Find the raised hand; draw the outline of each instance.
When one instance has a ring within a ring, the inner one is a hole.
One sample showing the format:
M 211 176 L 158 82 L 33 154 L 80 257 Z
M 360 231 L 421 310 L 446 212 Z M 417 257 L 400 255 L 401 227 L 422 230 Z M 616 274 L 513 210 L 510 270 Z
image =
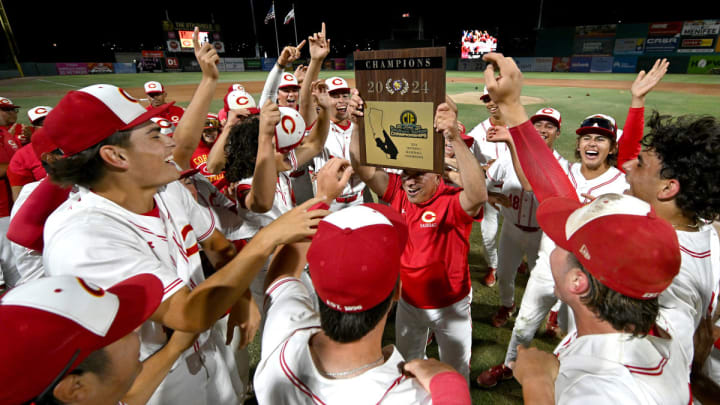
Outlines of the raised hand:
M 318 224 L 323 217 L 328 215 L 331 211 L 316 209 L 308 212 L 309 208 L 324 200 L 318 197 L 309 200 L 286 213 L 281 216 L 264 228 L 259 231 L 254 238 L 269 239 L 276 245 L 292 243 L 302 241 L 316 233 Z
M 219 62 L 219 56 L 213 46 L 209 43 L 199 44 L 199 28 L 195 27 L 192 39 L 195 56 L 200 66 L 202 72 L 204 76 L 217 80 L 219 77 L 219 72 L 217 65 Z
M 326 38 L 326 29 L 324 21 L 322 24 L 321 32 L 313 34 L 314 35 L 308 37 L 310 48 L 310 53 L 311 59 L 323 61 L 326 58 L 330 51 L 330 40 Z
M 360 96 L 359 91 L 355 88 L 351 88 L 351 96 L 350 100 L 348 104 L 348 110 L 350 113 L 350 119 L 353 123 L 357 123 L 358 119 L 364 116 L 364 102 Z
M 483 60 L 489 63 L 484 72 L 485 79 L 485 83 L 491 98 L 499 107 L 508 124 L 511 126 L 519 125 L 527 120 L 527 115 L 520 101 L 520 97 L 523 84 L 523 75 L 513 59 L 505 56 L 499 53 L 489 53 L 483 56 Z M 495 76 L 496 71 L 499 75 Z
M 339 196 L 353 173 L 351 163 L 347 160 L 337 158 L 333 158 L 317 172 L 317 191 L 316 195 L 326 198 L 326 203 L 330 202 Z
M 460 136 L 457 123 L 457 117 L 456 108 L 451 99 L 449 103 L 443 103 L 438 106 L 436 111 L 434 123 L 435 128 L 445 136 L 447 140 L 452 141 Z
M 278 59 L 277 64 L 283 67 L 290 65 L 293 62 L 300 57 L 302 48 L 305 44 L 307 40 L 303 40 L 299 45 L 295 46 L 286 46 L 282 51 Z
M 332 106 L 328 91 L 328 88 L 324 80 L 317 80 L 312 83 L 312 92 L 313 98 L 316 104 L 320 107 L 325 110 L 329 110 Z
M 654 64 L 654 65 L 647 73 L 643 70 L 639 72 L 630 89 L 633 101 L 640 101 L 644 103 L 644 98 L 660 81 L 666 73 L 669 66 L 669 61 L 666 59 L 657 59 Z
M 502 126 L 495 126 L 490 128 L 487 132 L 487 141 L 492 142 L 503 142 L 508 143 L 512 142 L 512 138 L 510 132 L 506 127 Z
M 295 76 L 299 84 L 302 84 L 305 78 L 307 71 L 308 67 L 302 64 L 298 65 L 294 73 Z

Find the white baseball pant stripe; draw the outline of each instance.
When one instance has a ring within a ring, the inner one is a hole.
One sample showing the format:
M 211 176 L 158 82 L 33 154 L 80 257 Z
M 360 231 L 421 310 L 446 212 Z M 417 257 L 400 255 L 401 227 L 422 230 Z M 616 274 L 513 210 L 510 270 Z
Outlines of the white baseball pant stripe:
M 488 266 L 497 269 L 498 263 L 497 242 L 496 238 L 497 234 L 499 211 L 495 209 L 492 205 L 486 202 L 484 205 L 483 219 L 481 223 L 481 230 L 483 241 L 487 254 L 487 260 Z
M 396 321 L 396 346 L 406 360 L 426 358 L 426 347 L 429 331 L 433 331 L 434 337 L 438 344 L 440 360 L 449 364 L 469 381 L 469 368 L 472 340 L 472 321 L 470 311 L 470 306 L 472 295 L 472 290 L 469 295 L 449 306 L 436 309 L 420 309 L 409 304 L 401 298 L 397 306 Z
M 504 223 L 501 230 L 498 252 L 499 257 L 497 271 L 497 278 L 501 305 L 507 307 L 512 306 L 514 302 L 515 282 L 518 267 L 522 262 L 523 255 L 527 255 L 528 269 L 534 268 L 538 254 L 542 231 L 528 232 L 520 229 L 513 224 Z

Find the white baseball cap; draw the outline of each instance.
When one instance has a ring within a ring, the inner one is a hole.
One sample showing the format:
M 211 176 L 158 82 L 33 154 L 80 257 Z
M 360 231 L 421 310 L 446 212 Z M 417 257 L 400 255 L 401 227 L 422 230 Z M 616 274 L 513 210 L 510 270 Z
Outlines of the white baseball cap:
M 227 91 L 229 93 L 233 91 L 240 90 L 244 91 L 246 89 L 242 85 L 238 83 L 235 83 L 230 85 Z
M 542 119 L 547 120 L 554 122 L 556 126 L 560 129 L 561 123 L 562 122 L 561 115 L 559 111 L 549 107 L 544 107 L 536 112 L 530 119 L 532 123 Z
M 16 105 L 9 99 L 4 97 L 0 97 L 0 108 L 20 108 L 20 106 Z
M 305 133 L 306 125 L 303 118 L 297 110 L 289 107 L 278 107 L 281 115 L 280 121 L 275 128 L 275 140 L 276 150 L 281 153 L 286 153 L 295 148 L 302 142 Z
M 299 87 L 298 81 L 295 75 L 291 73 L 283 73 L 281 80 L 281 82 L 278 88 L 291 87 Z
M 35 121 L 46 116 L 52 109 L 52 107 L 46 106 L 37 106 L 28 110 L 28 117 L 31 123 L 35 124 Z
M 484 86 L 483 91 L 483 93 L 481 97 L 481 100 L 486 103 L 491 100 L 487 87 L 488 86 Z
M 144 84 L 144 87 L 146 94 L 159 93 L 165 92 L 164 91 L 164 89 L 161 83 L 156 81 L 149 81 Z
M 256 103 L 252 95 L 243 90 L 234 90 L 226 95 L 224 101 L 226 110 L 239 109 L 247 109 L 253 114 L 258 114 L 260 110 L 257 107 Z
M 343 90 L 351 90 L 346 80 L 340 77 L 332 77 L 325 80 L 325 84 L 327 85 L 329 94 L 331 92 Z
M 149 119 L 160 127 L 160 133 L 168 136 L 172 136 L 174 132 L 174 124 L 170 121 L 163 117 L 154 117 Z

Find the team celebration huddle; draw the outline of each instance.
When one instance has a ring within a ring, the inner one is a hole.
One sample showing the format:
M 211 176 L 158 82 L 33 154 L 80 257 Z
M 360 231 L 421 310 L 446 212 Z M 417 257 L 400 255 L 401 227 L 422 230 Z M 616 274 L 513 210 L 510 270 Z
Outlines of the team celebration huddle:
M 28 109 L 29 126 L 17 124 L 19 105 L 0 96 L 3 187 L 0 224 L 4 235 L 0 248 L 0 317 L 3 382 L 0 404 L 241 404 L 251 399 L 260 404 L 471 404 L 471 390 L 496 390 L 516 379 L 525 404 L 713 404 L 720 398 L 720 240 L 713 224 L 720 214 L 720 191 L 715 177 L 720 171 L 720 122 L 712 116 L 671 116 L 645 109 L 646 97 L 664 77 L 670 63 L 662 58 L 633 80 L 626 118 L 590 110 L 582 123 L 564 121 L 556 106 L 546 105 L 530 116 L 522 105 L 523 75 L 513 59 L 498 53 L 485 53 L 484 82 L 476 83 L 489 117 L 468 131 L 459 120 L 455 101 L 444 93 L 433 114 L 433 129 L 444 137 L 444 172 L 379 167 L 366 162 L 361 130 L 372 126 L 364 94 L 341 77 L 318 78 L 331 47 L 324 23 L 320 31 L 282 50 L 257 100 L 240 82 L 228 86 L 221 111 L 209 111 L 220 79 L 217 49 L 193 36 L 194 54 L 203 74 L 186 109 L 174 105 L 160 81 L 144 83 L 148 106 L 113 84 L 98 84 L 70 91 L 55 105 Z M 486 323 L 499 329 L 515 318 L 502 363 L 471 374 L 473 335 L 470 233 L 480 227 L 489 270 L 475 285 L 497 286 L 501 304 Z M 530 347 L 543 322 L 557 345 L 553 352 Z M 562 156 L 553 145 L 560 135 L 575 139 L 575 156 Z M 521 302 L 514 302 L 517 272 L 530 272 Z M 248 344 L 259 341 L 260 358 L 252 376 Z M 385 153 L 398 155 L 390 133 L 377 143 Z M 292 69 L 294 62 L 307 53 L 310 65 Z M 387 328 L 394 331 L 394 342 L 387 344 Z

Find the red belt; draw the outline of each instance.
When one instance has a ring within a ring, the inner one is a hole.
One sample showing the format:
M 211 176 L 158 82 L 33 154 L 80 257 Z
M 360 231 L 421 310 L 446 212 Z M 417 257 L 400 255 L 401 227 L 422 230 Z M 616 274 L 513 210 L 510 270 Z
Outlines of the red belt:
M 301 170 L 294 171 L 289 174 L 290 177 L 292 178 L 296 178 L 301 176 L 305 174 L 305 170 L 303 169 L 299 169 Z
M 358 193 L 350 197 L 339 197 L 334 200 L 339 203 L 349 203 L 355 201 L 359 197 L 360 193 Z
M 530 227 L 517 224 L 514 224 L 515 226 L 523 231 L 528 232 L 535 232 L 540 230 L 540 228 L 538 227 Z

